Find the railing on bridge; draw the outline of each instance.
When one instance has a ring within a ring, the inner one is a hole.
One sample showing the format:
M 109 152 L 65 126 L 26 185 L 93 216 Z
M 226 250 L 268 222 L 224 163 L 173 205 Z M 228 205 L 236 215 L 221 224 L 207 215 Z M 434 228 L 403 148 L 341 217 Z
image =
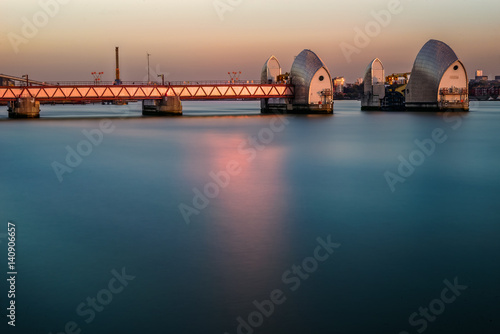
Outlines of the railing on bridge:
M 442 88 L 440 91 L 440 95 L 466 95 L 468 94 L 468 90 L 467 88 L 463 88 L 451 87 L 449 88 Z
M 191 81 L 166 81 L 164 86 L 181 85 L 230 85 L 253 84 L 264 84 L 268 83 L 260 80 L 224 80 L 202 81 L 189 80 Z M 31 84 L 29 86 L 102 86 L 111 86 L 116 85 L 114 81 L 48 81 L 46 82 L 29 83 Z M 123 81 L 120 86 L 163 86 L 162 82 L 154 81 Z M 26 82 L 17 81 L 16 84 L 8 87 L 27 87 Z
M 292 98 L 294 94 L 294 86 L 287 84 L 269 84 L 238 82 L 216 82 L 191 81 L 180 84 L 154 85 L 149 84 L 145 85 L 130 85 L 126 84 L 118 85 L 58 85 L 36 86 L 0 86 L 0 102 L 14 101 L 19 98 L 33 98 L 43 103 L 60 102 L 75 102 L 121 100 L 125 101 L 136 100 L 160 99 L 164 97 L 175 96 L 183 100 L 238 99 Z

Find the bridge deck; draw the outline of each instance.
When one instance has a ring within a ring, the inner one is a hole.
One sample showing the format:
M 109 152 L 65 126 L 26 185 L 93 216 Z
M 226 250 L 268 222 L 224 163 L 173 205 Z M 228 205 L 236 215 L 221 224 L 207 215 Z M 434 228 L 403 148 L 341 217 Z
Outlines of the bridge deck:
M 208 84 L 194 84 L 156 85 L 58 85 L 36 86 L 0 86 L 0 102 L 14 101 L 19 98 L 31 97 L 43 103 L 52 102 L 72 102 L 114 100 L 137 100 L 160 99 L 166 96 L 177 96 L 182 100 L 233 99 L 291 98 L 294 96 L 294 86 L 286 84 L 248 84 L 244 83 Z

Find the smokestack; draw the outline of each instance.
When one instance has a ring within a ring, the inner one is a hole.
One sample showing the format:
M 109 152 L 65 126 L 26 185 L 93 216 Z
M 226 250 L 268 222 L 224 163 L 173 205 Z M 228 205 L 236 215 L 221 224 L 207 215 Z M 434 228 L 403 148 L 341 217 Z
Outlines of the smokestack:
M 119 47 L 115 47 L 116 61 L 116 78 L 115 82 L 116 84 L 120 84 L 121 82 L 120 77 L 119 60 Z

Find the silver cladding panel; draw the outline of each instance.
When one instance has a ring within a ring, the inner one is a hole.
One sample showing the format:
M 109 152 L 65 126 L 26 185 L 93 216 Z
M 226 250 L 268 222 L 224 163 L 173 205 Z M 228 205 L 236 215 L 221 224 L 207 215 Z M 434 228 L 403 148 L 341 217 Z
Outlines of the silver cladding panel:
M 292 83 L 295 87 L 295 93 L 294 104 L 309 104 L 309 91 L 311 82 L 317 71 L 324 67 L 330 76 L 331 77 L 329 70 L 323 62 L 313 51 L 307 49 L 304 50 L 296 57 L 291 69 L 291 79 Z
M 369 63 L 365 71 L 364 78 L 363 76 L 364 91 L 365 93 L 372 92 L 372 70 L 374 62 L 378 59 L 376 58 Z
M 271 56 L 266 61 L 262 67 L 262 71 L 260 77 L 260 79 L 262 83 L 275 83 L 277 78 L 273 76 L 273 80 L 270 82 L 269 79 L 269 72 L 276 69 L 276 68 L 269 67 L 269 66 L 273 60 L 274 61 L 278 64 L 278 68 L 277 68 L 281 75 L 281 65 L 279 61 L 275 56 Z
M 270 56 L 272 57 L 268 58 L 263 66 L 261 73 L 261 82 L 263 83 L 267 83 L 268 81 L 268 70 L 269 62 L 274 59 L 275 60 L 279 63 L 278 59 L 274 56 Z M 281 65 L 279 65 L 280 67 L 281 69 Z
M 261 83 L 266 83 L 268 79 L 267 80 L 268 74 L 267 75 L 268 69 L 268 64 L 269 58 L 263 66 L 261 74 Z
M 426 102 L 437 103 L 439 86 L 442 77 L 446 71 L 458 58 L 453 50 L 446 44 L 440 41 L 434 40 L 429 40 L 422 48 L 417 56 L 413 66 L 410 79 L 407 88 L 408 92 L 406 98 L 406 103 L 422 103 Z

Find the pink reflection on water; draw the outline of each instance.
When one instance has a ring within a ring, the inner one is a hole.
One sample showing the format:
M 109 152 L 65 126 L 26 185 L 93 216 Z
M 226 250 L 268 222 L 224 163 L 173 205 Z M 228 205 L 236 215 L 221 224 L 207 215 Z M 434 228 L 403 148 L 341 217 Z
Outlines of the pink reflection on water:
M 238 175 L 231 175 L 227 186 L 221 187 L 219 195 L 211 200 L 208 208 L 200 213 L 210 215 L 209 226 L 205 226 L 208 243 L 219 251 L 207 254 L 208 261 L 213 269 L 214 275 L 212 283 L 222 295 L 218 300 L 226 301 L 227 305 L 236 303 L 241 304 L 251 304 L 255 293 L 269 294 L 268 288 L 269 284 L 279 287 L 282 272 L 286 268 L 282 261 L 290 247 L 286 231 L 287 203 L 290 191 L 283 172 L 288 150 L 274 141 L 258 150 L 248 142 L 248 134 L 231 133 L 224 134 L 218 133 L 207 133 L 203 135 L 204 165 L 192 167 L 190 172 L 203 173 L 205 182 L 199 185 L 200 190 L 209 182 L 215 181 L 207 175 L 229 175 L 228 162 L 234 162 L 238 164 L 239 171 Z

